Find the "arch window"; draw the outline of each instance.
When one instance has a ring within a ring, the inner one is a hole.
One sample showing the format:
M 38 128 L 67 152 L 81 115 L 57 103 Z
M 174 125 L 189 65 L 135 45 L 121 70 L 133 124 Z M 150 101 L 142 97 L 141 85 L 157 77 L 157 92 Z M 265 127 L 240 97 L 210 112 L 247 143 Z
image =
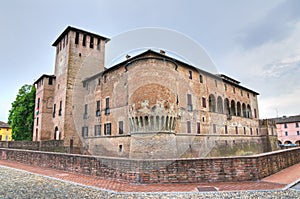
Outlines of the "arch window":
M 242 107 L 243 118 L 244 117 L 246 117 L 246 106 L 243 102 Z
M 246 114 L 247 118 L 252 118 L 251 109 L 250 105 L 249 104 L 247 105 Z
M 241 103 L 239 102 L 237 102 L 237 116 L 241 116 Z
M 223 108 L 223 101 L 221 97 L 219 96 L 217 99 L 217 112 L 220 113 L 224 113 Z
M 227 97 L 224 101 L 224 110 L 226 115 L 229 115 L 230 112 L 229 107 L 229 101 Z
M 231 115 L 236 116 L 236 107 L 235 102 L 233 99 L 231 102 Z
M 211 94 L 210 96 L 209 94 L 209 111 L 214 112 L 216 112 L 216 101 L 215 96 Z

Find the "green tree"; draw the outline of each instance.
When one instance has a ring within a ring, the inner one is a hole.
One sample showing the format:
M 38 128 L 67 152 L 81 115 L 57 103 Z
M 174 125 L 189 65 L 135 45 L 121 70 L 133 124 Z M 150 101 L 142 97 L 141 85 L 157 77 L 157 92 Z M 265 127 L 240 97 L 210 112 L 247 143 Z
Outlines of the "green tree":
M 29 85 L 25 84 L 20 88 L 17 96 L 15 100 L 12 104 L 12 108 L 9 112 L 8 122 L 12 129 L 12 138 L 15 140 L 32 140 L 33 127 L 34 117 L 35 95 L 35 88 L 33 85 Z

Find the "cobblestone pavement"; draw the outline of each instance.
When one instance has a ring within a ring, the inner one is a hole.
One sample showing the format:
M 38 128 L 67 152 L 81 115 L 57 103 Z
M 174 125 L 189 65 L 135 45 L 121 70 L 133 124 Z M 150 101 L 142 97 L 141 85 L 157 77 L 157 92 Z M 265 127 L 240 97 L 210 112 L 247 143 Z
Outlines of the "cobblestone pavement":
M 196 192 L 196 189 L 192 192 L 168 192 L 170 193 L 162 192 L 161 193 L 155 192 L 116 192 L 83 185 L 63 180 L 31 173 L 26 171 L 0 166 L 0 183 L 1 187 L 0 192 L 0 198 L 9 198 L 13 199 L 22 198 L 45 198 L 49 199 L 56 198 L 81 198 L 127 198 L 141 198 L 139 199 L 156 198 L 166 199 L 185 198 L 193 199 L 200 198 L 272 198 L 300 198 L 300 191 L 290 189 L 284 190 L 262 191 L 256 191 L 214 192 Z

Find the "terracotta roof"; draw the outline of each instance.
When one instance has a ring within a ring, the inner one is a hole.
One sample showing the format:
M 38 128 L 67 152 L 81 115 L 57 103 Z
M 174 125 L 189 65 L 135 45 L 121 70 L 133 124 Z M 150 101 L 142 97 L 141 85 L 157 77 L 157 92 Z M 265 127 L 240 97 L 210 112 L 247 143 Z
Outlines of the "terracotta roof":
M 7 123 L 0 121 L 0 128 L 10 128 L 10 127 Z

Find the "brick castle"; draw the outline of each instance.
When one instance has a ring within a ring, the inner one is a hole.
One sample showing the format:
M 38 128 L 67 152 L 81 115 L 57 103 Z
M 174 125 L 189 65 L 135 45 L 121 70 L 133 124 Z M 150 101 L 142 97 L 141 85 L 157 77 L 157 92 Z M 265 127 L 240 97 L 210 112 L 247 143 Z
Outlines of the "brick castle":
M 164 158 L 222 156 L 255 154 L 272 150 L 277 147 L 277 133 L 262 121 L 260 126 L 257 97 L 258 93 L 243 86 L 237 81 L 225 75 L 219 74 L 213 74 L 171 57 L 164 51 L 157 52 L 152 49 L 132 57 L 128 56 L 126 60 L 109 68 L 105 68 L 104 63 L 105 46 L 109 39 L 103 36 L 72 27 L 67 27 L 52 45 L 56 48 L 55 69 L 54 75 L 43 75 L 35 82 L 36 88 L 36 106 L 33 136 L 33 141 L 50 140 L 63 140 L 67 152 L 116 157 L 155 159 Z

